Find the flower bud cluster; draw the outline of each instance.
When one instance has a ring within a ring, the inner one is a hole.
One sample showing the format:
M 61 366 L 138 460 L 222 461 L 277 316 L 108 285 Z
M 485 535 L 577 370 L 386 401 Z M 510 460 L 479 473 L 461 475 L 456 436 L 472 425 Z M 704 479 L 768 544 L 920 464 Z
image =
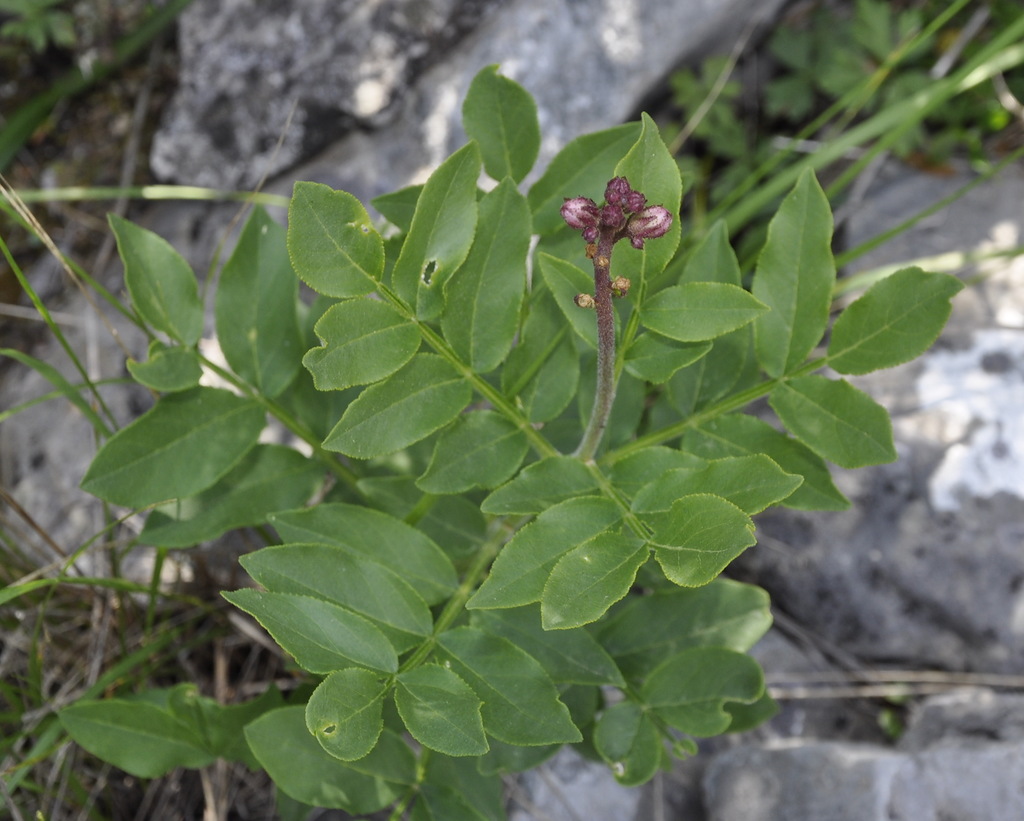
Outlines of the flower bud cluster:
M 610 233 L 612 241 L 628 237 L 633 248 L 642 249 L 645 240 L 663 236 L 672 225 L 672 214 L 662 206 L 647 206 L 647 199 L 641 192 L 633 190 L 625 177 L 615 177 L 608 182 L 605 193 L 605 205 L 599 206 L 591 199 L 584 197 L 567 198 L 561 209 L 561 216 L 572 229 L 580 230 L 586 243 L 595 243 L 604 231 Z

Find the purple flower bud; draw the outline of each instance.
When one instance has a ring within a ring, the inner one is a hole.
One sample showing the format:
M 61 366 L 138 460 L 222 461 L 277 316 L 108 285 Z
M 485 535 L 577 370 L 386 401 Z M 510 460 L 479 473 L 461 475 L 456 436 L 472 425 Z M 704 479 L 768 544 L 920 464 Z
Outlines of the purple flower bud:
M 588 227 L 582 230 L 582 238 L 588 243 L 593 243 L 597 241 L 599 236 L 599 229 L 596 227 Z
M 628 180 L 624 177 L 614 177 L 607 183 L 605 194 L 605 201 L 610 205 L 615 205 L 620 203 L 632 192 Z
M 626 226 L 626 231 L 634 248 L 643 248 L 643 240 L 661 237 L 668 231 L 672 224 L 672 214 L 662 206 L 650 206 L 635 214 L 630 218 Z
M 577 230 L 583 230 L 592 228 L 596 230 L 600 220 L 600 210 L 593 200 L 583 197 L 578 197 L 565 200 L 560 210 L 561 216 L 570 227 Z
M 618 230 L 625 224 L 626 216 L 622 207 L 618 205 L 610 204 L 604 206 L 601 210 L 601 224 L 606 227 Z
M 626 198 L 625 206 L 630 211 L 634 213 L 640 212 L 645 208 L 647 200 L 645 196 L 640 191 L 631 191 Z

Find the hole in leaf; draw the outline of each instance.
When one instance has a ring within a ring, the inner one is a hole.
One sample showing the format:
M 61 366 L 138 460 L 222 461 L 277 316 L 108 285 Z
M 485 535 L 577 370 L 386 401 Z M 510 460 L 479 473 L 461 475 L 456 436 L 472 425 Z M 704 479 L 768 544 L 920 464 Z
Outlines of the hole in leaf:
M 333 723 L 325 725 L 321 728 L 320 733 L 325 736 L 330 736 L 334 735 L 337 731 L 337 725 Z
M 436 260 L 430 260 L 425 266 L 421 275 L 422 282 L 427 286 L 431 285 L 431 280 L 437 266 Z

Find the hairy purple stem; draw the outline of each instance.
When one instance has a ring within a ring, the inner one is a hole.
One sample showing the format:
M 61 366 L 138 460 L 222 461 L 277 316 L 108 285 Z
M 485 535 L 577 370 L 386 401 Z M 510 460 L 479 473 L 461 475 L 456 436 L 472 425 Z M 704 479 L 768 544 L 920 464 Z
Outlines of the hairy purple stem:
M 592 461 L 608 424 L 615 395 L 615 336 L 610 267 L 612 248 L 616 238 L 613 231 L 605 229 L 601 231 L 593 258 L 595 289 L 594 297 L 597 322 L 597 374 L 594 404 L 588 424 L 575 455 L 585 461 Z

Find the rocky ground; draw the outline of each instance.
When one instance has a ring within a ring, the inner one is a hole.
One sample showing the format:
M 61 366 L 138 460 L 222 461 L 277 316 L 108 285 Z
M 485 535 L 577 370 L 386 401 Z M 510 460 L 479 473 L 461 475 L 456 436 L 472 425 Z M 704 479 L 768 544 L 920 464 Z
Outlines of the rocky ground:
M 840 474 L 839 482 L 855 506 L 842 513 L 773 512 L 758 521 L 759 542 L 729 572 L 765 587 L 772 595 L 777 625 L 756 650 L 783 710 L 770 724 L 745 736 L 714 740 L 695 758 L 638 791 L 620 788 L 607 772 L 566 752 L 509 786 L 514 821 L 656 819 L 687 821 L 931 821 L 1019 821 L 1024 809 L 1024 531 L 1024 261 L 992 253 L 1024 245 L 1024 170 L 1016 165 L 852 265 L 848 273 L 916 260 L 967 276 L 972 285 L 958 296 L 950 324 L 932 352 L 912 364 L 860 379 L 857 384 L 891 409 L 901 459 L 891 466 Z M 356 6 L 257 14 L 250 24 L 212 2 L 197 0 L 181 22 L 181 81 L 173 101 L 159 108 L 151 167 L 175 182 L 249 186 L 269 171 L 268 190 L 287 193 L 294 179 L 316 179 L 368 198 L 413 180 L 459 143 L 458 102 L 474 70 L 494 61 L 538 96 L 548 156 L 575 134 L 630 118 L 675 62 L 711 42 L 732 43 L 765 3 L 650 3 L 637 19 L 614 19 L 591 2 L 445 3 L 420 3 L 418 17 L 403 16 L 403 2 L 382 3 L 376 17 L 359 17 L 347 30 L 354 40 L 319 44 L 317 22 Z M 45 403 L 0 425 L 0 482 L 59 548 L 73 548 L 100 528 L 100 513 L 76 488 L 91 453 L 89 428 L 61 403 Z M 888 161 L 844 214 L 842 237 L 853 248 L 972 181 L 968 169 L 941 176 Z M 120 375 L 124 356 L 49 259 L 41 256 L 30 276 L 60 314 L 72 343 L 103 376 Z M 136 213 L 204 271 L 237 208 L 232 206 L 164 203 Z M 55 208 L 67 248 L 82 242 L 101 264 L 105 231 L 94 213 Z M 6 316 L 0 342 L 64 367 L 57 344 L 21 320 Z M 49 389 L 32 371 L 6 364 L 0 372 L 0 411 Z M 363 62 L 350 55 L 333 99 L 324 98 L 334 54 L 352 55 L 353 43 L 373 43 Z M 15 181 L 37 186 L 64 167 L 50 158 Z M 115 412 L 125 420 L 144 407 L 145 397 L 119 391 Z M 118 103 L 126 118 L 116 136 L 128 141 L 139 85 Z M 97 264 L 92 270 L 114 291 L 120 288 L 116 265 Z M 56 557 L 21 521 L 27 543 L 40 545 L 40 565 Z M 293 118 L 283 150 L 273 151 L 289 113 Z M 126 335 L 124 343 L 138 353 L 143 340 Z

